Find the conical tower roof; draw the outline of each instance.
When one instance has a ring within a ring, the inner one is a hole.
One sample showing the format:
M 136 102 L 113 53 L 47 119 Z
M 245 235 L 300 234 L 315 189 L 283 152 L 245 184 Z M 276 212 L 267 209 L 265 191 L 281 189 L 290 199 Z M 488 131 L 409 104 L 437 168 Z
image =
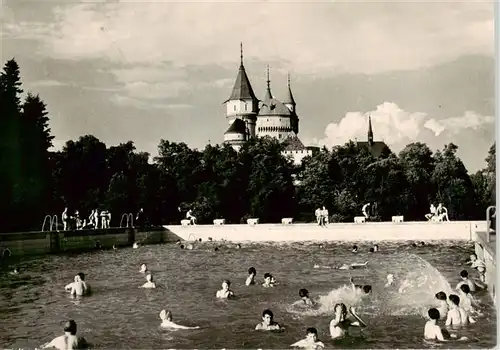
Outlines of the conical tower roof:
M 269 65 L 267 65 L 267 86 L 266 93 L 264 99 L 264 101 L 268 101 L 272 99 L 273 98 L 272 95 L 270 87 L 270 76 Z
M 253 90 L 243 64 L 243 58 L 242 43 L 241 45 L 241 56 L 240 65 L 237 77 L 231 94 L 229 98 L 226 102 L 230 100 L 257 100 L 257 99 Z
M 290 75 L 288 75 L 288 93 L 286 97 L 283 102 L 283 103 L 288 104 L 296 105 L 294 104 L 296 104 L 294 99 L 293 96 L 291 89 L 290 82 Z

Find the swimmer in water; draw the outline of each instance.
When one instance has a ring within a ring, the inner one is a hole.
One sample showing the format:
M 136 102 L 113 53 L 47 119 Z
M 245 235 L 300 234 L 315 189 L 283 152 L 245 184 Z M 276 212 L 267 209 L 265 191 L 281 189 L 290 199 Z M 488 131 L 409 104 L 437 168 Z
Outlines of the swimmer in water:
M 234 297 L 234 295 L 233 291 L 230 290 L 230 286 L 231 282 L 228 280 L 224 280 L 222 283 L 222 289 L 217 291 L 216 296 L 217 298 L 222 299 L 230 299 Z
M 59 350 L 78 349 L 83 349 L 88 347 L 89 345 L 83 337 L 76 337 L 77 330 L 77 326 L 75 320 L 70 320 L 64 324 L 64 335 L 55 338 L 51 341 L 41 346 L 41 348 L 55 348 Z
M 292 347 L 296 347 L 310 349 L 322 349 L 326 346 L 318 339 L 317 329 L 315 328 L 307 328 L 306 333 L 306 338 L 303 339 L 289 346 Z
M 138 249 L 139 248 L 139 244 L 136 242 L 134 242 L 132 248 L 134 249 Z
M 474 253 L 470 255 L 470 259 L 465 263 L 472 266 L 470 267 L 476 269 L 477 269 L 478 273 L 479 273 L 480 279 L 481 282 L 485 282 L 485 272 L 486 266 L 484 261 L 480 259 L 478 259 L 476 254 Z
M 372 289 L 371 285 L 363 285 L 365 286 L 354 284 L 354 280 L 351 276 L 350 281 L 350 282 L 354 292 L 357 293 L 362 293 L 362 295 L 368 295 L 371 293 Z
M 146 273 L 148 271 L 147 266 L 144 262 L 143 265 L 142 263 L 139 271 L 141 273 Z
M 460 287 L 459 293 L 460 301 L 461 299 L 460 305 L 464 308 L 466 312 L 480 315 L 482 314 L 475 309 L 479 307 L 479 305 L 478 301 L 471 295 L 468 285 L 465 284 Z M 475 322 L 470 322 L 473 323 Z
M 306 289 L 300 289 L 299 291 L 299 295 L 301 299 L 300 301 L 296 302 L 296 304 L 299 304 L 307 306 L 313 306 L 314 304 L 312 300 L 310 299 L 308 290 Z
M 437 299 L 437 305 L 436 309 L 438 310 L 440 315 L 447 315 L 449 307 L 448 308 L 447 298 L 447 294 L 442 291 L 439 292 L 435 294 L 435 298 Z
M 266 288 L 273 287 L 274 287 L 274 284 L 272 280 L 273 280 L 273 276 L 269 273 L 265 273 L 264 276 L 264 283 L 261 285 Z
M 370 253 L 374 253 L 375 251 L 373 247 L 372 246 L 369 250 Z
M 431 340 L 446 341 L 440 326 L 436 323 L 440 320 L 440 312 L 436 308 L 432 308 L 428 310 L 429 319 L 426 323 L 424 329 L 424 338 L 427 340 Z
M 91 293 L 91 288 L 89 284 L 85 281 L 85 274 L 81 272 L 80 271 L 77 275 L 79 276 L 84 286 L 84 295 L 90 295 Z
M 459 290 L 461 286 L 461 285 L 465 284 L 468 285 L 471 292 L 475 292 L 478 289 L 482 289 L 486 287 L 484 284 L 480 283 L 469 278 L 469 274 L 466 270 L 462 270 L 460 273 L 460 278 L 461 276 L 462 281 L 457 284 L 456 289 Z
M 156 284 L 153 281 L 153 277 L 151 273 L 147 273 L 149 274 L 146 274 L 146 283 L 145 283 L 141 286 L 138 288 L 145 288 L 149 289 L 156 288 Z
M 274 322 L 274 316 L 271 310 L 267 309 L 263 311 L 262 316 L 262 322 L 256 325 L 255 330 L 268 330 L 266 331 L 273 330 L 278 330 L 280 329 L 280 325 L 276 322 Z
M 8 273 L 11 275 L 19 275 L 19 269 L 16 267 L 15 266 L 13 270 Z
M 248 276 L 245 282 L 246 287 L 247 286 L 254 285 L 255 283 L 256 270 L 254 267 L 250 267 L 248 270 Z
M 465 324 L 467 324 L 468 320 L 468 315 L 463 308 L 459 306 L 460 302 L 459 296 L 451 293 L 448 297 L 449 303 L 448 301 L 449 308 L 445 325 L 448 326 L 455 326 Z
M 387 277 L 387 283 L 386 281 L 385 287 L 388 287 L 393 285 L 394 283 L 394 275 L 392 274 L 388 274 Z
M 358 251 L 358 246 L 357 245 L 353 245 L 352 250 L 351 249 L 352 253 L 357 253 Z
M 173 322 L 172 319 L 172 314 L 170 310 L 167 312 L 166 310 L 162 310 L 160 313 L 160 318 L 162 321 L 160 327 L 164 328 L 177 329 L 181 329 L 188 330 L 193 329 L 197 329 L 201 328 L 199 326 L 191 327 L 179 325 Z
M 374 244 L 373 248 L 374 250 L 374 252 L 378 252 L 379 251 L 379 247 L 378 244 Z
M 348 319 L 347 307 L 342 303 L 337 303 L 334 308 L 334 317 L 331 321 L 329 326 L 331 338 L 334 339 L 342 338 L 346 336 L 350 327 L 367 327 L 366 323 L 362 321 L 356 313 L 354 307 L 350 307 L 349 311 L 355 320 Z
M 70 295 L 75 296 L 82 296 L 85 294 L 86 290 L 86 286 L 85 282 L 82 281 L 80 276 L 76 275 L 74 278 L 74 282 L 71 283 L 65 286 L 65 289 L 70 291 Z
M 331 266 L 333 267 L 327 266 L 321 266 L 317 264 L 316 264 L 312 267 L 317 268 L 333 269 L 342 270 L 350 270 L 354 269 L 367 267 L 368 261 L 361 263 L 343 264 L 339 266 Z

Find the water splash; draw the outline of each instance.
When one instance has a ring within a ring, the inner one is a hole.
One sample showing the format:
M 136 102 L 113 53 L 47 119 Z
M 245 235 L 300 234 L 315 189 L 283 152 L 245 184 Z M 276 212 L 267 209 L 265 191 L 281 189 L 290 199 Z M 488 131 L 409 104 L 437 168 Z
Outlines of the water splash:
M 397 316 L 408 315 L 420 315 L 426 317 L 427 312 L 430 307 L 435 307 L 437 303 L 434 295 L 441 290 L 448 295 L 452 292 L 452 288 L 441 273 L 427 261 L 414 254 L 397 255 L 397 258 L 388 258 L 378 264 L 369 265 L 371 276 L 364 279 L 372 285 L 373 291 L 370 295 L 366 295 L 360 291 L 354 291 L 351 285 L 344 285 L 334 289 L 325 295 L 321 295 L 317 298 L 315 307 L 304 310 L 304 308 L 298 308 L 293 305 L 287 308 L 289 312 L 304 315 L 333 315 L 335 303 L 343 303 L 349 306 L 357 306 L 361 314 L 372 314 Z M 395 278 L 393 285 L 385 287 L 387 274 L 393 274 Z

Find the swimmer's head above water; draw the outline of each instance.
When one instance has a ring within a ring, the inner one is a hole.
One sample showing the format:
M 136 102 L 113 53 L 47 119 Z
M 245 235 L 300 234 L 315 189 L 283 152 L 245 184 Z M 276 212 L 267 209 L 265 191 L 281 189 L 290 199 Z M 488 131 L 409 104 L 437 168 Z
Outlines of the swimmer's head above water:
M 256 272 L 257 273 L 255 268 L 254 267 L 250 267 L 248 270 L 248 274 L 251 275 L 256 276 Z
M 309 298 L 309 294 L 308 290 L 303 288 L 299 290 L 299 296 L 302 298 Z
M 77 325 L 75 321 L 71 319 L 66 322 L 64 326 L 64 332 L 72 335 L 76 335 L 77 331 Z
M 358 246 L 357 245 L 353 245 L 352 250 L 353 254 L 354 253 L 358 252 Z
M 170 310 L 166 311 L 167 310 L 162 310 L 160 313 L 160 319 L 163 321 L 172 321 L 173 317 L 172 318 L 172 314 Z
M 345 318 L 347 315 L 347 308 L 345 304 L 343 303 L 336 303 L 334 307 L 334 313 L 336 318 L 345 319 Z
M 140 272 L 143 273 L 145 273 L 147 270 L 147 266 L 144 262 L 143 264 L 141 264 L 140 268 Z
M 441 291 L 437 293 L 436 292 L 435 297 L 436 299 L 441 301 L 445 301 L 447 300 L 447 296 L 445 292 Z
M 231 283 L 230 281 L 226 279 L 227 280 L 223 280 L 222 285 L 222 289 L 226 291 L 229 290 Z
M 466 270 L 462 270 L 460 273 L 460 275 L 463 280 L 467 280 L 469 275 L 468 276 L 468 272 Z

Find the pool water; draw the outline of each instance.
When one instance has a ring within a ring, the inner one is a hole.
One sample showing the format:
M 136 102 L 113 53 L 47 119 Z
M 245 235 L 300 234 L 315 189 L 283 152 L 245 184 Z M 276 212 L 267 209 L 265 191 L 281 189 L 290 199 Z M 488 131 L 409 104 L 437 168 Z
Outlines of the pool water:
M 7 275 L 5 265 L 0 276 L 0 347 L 5 348 L 34 348 L 62 334 L 63 322 L 71 318 L 77 322 L 79 335 L 84 337 L 96 348 L 144 349 L 165 348 L 285 348 L 305 336 L 306 327 L 316 327 L 320 338 L 328 348 L 431 348 L 437 345 L 423 341 L 423 328 L 426 320 L 420 315 L 432 296 L 449 283 L 454 287 L 465 260 L 474 249 L 471 243 L 448 241 L 415 248 L 409 243 L 379 242 L 380 251 L 374 254 L 367 252 L 371 245 L 360 243 L 358 255 L 350 252 L 351 243 L 327 242 L 322 249 L 317 242 L 253 244 L 244 243 L 240 250 L 230 243 L 207 242 L 196 245 L 194 250 L 183 250 L 173 244 L 143 246 L 139 248 L 25 259 L 18 264 L 21 270 L 20 276 Z M 339 343 L 329 339 L 329 325 L 336 299 L 343 297 L 339 287 L 348 284 L 351 275 L 356 283 L 373 285 L 373 295 L 358 304 L 357 313 L 369 326 L 362 331 L 353 328 L 351 336 Z M 467 336 L 471 341 L 446 343 L 446 348 L 493 348 L 496 344 L 496 315 L 494 307 L 487 293 L 483 292 L 477 296 L 485 305 L 477 323 L 458 330 L 459 336 Z M 78 300 L 71 299 L 64 288 L 78 272 L 84 272 L 93 292 L 91 296 Z M 408 288 L 407 294 L 399 297 L 383 287 L 387 273 L 396 274 L 396 288 L 405 277 L 416 280 L 426 276 L 420 285 Z M 261 321 L 262 310 L 272 309 L 276 321 L 286 328 L 281 332 L 254 332 L 255 325 Z M 163 309 L 171 309 L 176 323 L 189 326 L 201 326 L 199 330 L 160 330 L 159 312 Z M 302 311 L 290 305 L 298 299 L 299 288 L 307 288 L 312 298 L 322 302 L 318 310 Z M 215 295 L 223 279 L 231 280 L 236 299 L 227 301 L 216 300 Z M 367 268 L 348 271 L 314 268 L 315 263 L 322 266 L 369 261 Z M 141 263 L 147 263 L 159 288 L 150 290 L 137 288 L 145 282 L 144 275 L 138 272 Z M 266 290 L 261 285 L 265 271 L 272 273 L 280 284 Z M 244 282 L 250 265 L 257 269 L 256 286 L 245 287 Z M 223 245 L 218 252 L 213 250 L 216 244 Z M 469 269 L 472 276 L 477 275 Z

